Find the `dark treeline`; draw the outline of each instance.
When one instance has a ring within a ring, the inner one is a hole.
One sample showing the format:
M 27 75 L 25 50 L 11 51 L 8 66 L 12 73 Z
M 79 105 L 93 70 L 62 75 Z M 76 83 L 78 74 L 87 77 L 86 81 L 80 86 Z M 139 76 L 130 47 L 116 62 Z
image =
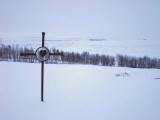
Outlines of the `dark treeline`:
M 139 68 L 156 68 L 160 69 L 160 59 L 154 58 L 150 58 L 146 56 L 142 57 L 134 57 L 121 55 L 117 55 L 117 62 L 119 67 L 124 67 Z
M 62 52 L 65 54 L 62 56 L 50 56 L 50 57 L 46 62 L 46 63 L 51 64 L 61 63 L 70 64 L 89 64 L 96 65 L 111 66 L 115 66 L 115 60 L 114 56 L 103 55 L 95 54 L 89 54 L 89 52 L 84 52 L 80 54 L 81 53 L 67 52 L 59 51 L 58 49 L 52 48 L 50 50 L 51 53 L 58 52 Z M 9 46 L 11 45 L 5 46 L 7 45 L 1 45 L 0 48 L 0 61 L 20 62 L 38 63 L 39 62 L 36 58 L 35 56 L 20 56 L 20 53 L 34 53 L 34 49 L 31 47 L 32 48 L 22 47 L 24 48 L 17 46 L 19 45 L 13 46 Z
M 67 52 L 59 51 L 58 49 L 52 48 L 51 47 L 50 52 L 54 53 L 55 52 L 62 52 L 65 54 L 62 56 L 50 56 L 50 57 L 46 62 L 46 63 L 51 64 L 55 64 L 59 63 L 64 64 L 90 64 L 94 65 L 111 66 L 115 66 L 115 63 L 117 63 L 117 66 L 122 67 L 141 68 L 156 68 L 160 69 L 160 59 L 155 58 L 143 57 L 135 57 L 120 55 L 115 56 L 117 57 L 107 55 L 91 54 L 88 52 L 84 52 L 80 54 L 81 53 Z M 38 63 L 39 62 L 36 58 L 35 56 L 25 56 L 21 57 L 20 54 L 21 52 L 26 53 L 34 53 L 34 49 L 32 47 L 28 48 L 26 47 L 20 47 L 17 45 L 12 46 L 8 45 L 1 45 L 0 48 L 0 61 L 20 62 Z

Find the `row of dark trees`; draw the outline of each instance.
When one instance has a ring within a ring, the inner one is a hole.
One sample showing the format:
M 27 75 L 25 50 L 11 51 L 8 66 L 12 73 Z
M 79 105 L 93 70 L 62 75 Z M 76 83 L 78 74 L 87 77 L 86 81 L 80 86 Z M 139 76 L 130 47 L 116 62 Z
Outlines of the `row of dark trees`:
M 146 56 L 142 57 L 134 57 L 121 55 L 117 55 L 116 59 L 117 57 L 118 66 L 123 67 L 139 68 L 156 68 L 160 69 L 160 59 L 154 58 L 150 58 Z
M 105 55 L 93 54 L 89 54 L 89 52 L 83 52 L 82 54 L 78 53 L 70 52 L 65 52 L 61 59 L 63 63 L 64 62 L 65 62 L 73 64 L 75 63 L 84 64 L 100 65 L 107 66 L 114 66 L 115 64 L 115 58 L 112 56 Z
M 64 53 L 63 56 L 50 56 L 50 58 L 45 62 L 49 64 L 55 63 L 53 64 L 57 63 L 74 64 L 89 64 L 96 65 L 111 66 L 115 66 L 115 60 L 114 56 L 103 55 L 95 54 L 89 54 L 89 52 L 84 52 L 80 54 L 81 53 L 67 52 L 59 51 L 58 49 L 52 48 L 50 50 L 51 53 L 59 52 L 63 52 Z M 30 48 L 24 47 L 20 47 L 17 45 L 13 46 L 7 45 L 9 46 L 3 45 L 1 45 L 0 48 L 0 61 L 7 61 L 20 62 L 24 62 L 35 63 L 39 62 L 36 58 L 35 56 L 20 56 L 20 53 L 34 53 L 34 49 L 32 47 Z
M 52 48 L 51 47 L 50 52 L 54 53 L 55 52 L 62 52 L 65 54 L 62 56 L 50 56 L 50 57 L 46 62 L 46 63 L 51 64 L 55 64 L 59 63 L 64 64 L 90 64 L 94 65 L 111 66 L 115 66 L 115 63 L 117 63 L 117 66 L 122 67 L 141 68 L 156 68 L 160 69 L 160 59 L 154 58 L 150 58 L 146 56 L 142 57 L 135 57 L 120 55 L 115 56 L 117 57 L 107 55 L 91 54 L 88 52 L 79 53 L 69 52 L 64 52 L 54 48 Z M 34 50 L 31 46 L 30 48 L 24 47 L 20 47 L 17 45 L 12 46 L 8 45 L 1 45 L 0 48 L 0 61 L 5 61 L 18 62 L 22 62 L 37 63 L 39 62 L 36 58 L 35 56 L 25 56 L 21 57 L 20 55 L 21 51 L 23 53 L 34 53 Z

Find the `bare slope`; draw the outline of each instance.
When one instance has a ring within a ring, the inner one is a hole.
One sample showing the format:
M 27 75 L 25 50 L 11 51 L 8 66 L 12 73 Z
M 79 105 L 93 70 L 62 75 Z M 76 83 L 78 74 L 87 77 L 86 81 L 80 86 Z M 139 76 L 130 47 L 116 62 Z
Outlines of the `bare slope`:
M 56 48 L 64 51 L 68 51 L 72 52 L 72 51 L 76 52 L 80 52 L 87 51 L 91 53 L 106 54 L 113 55 L 120 54 L 132 56 L 146 56 L 144 55 L 151 57 L 160 57 L 159 50 L 160 52 L 160 40 L 158 39 L 150 39 L 144 38 L 146 39 L 141 38 L 133 39 L 109 39 L 96 38 L 98 39 L 90 38 L 56 38 L 54 37 L 54 33 L 52 34 L 46 33 L 45 44 L 48 48 L 56 47 Z M 0 33 L 1 45 L 1 43 L 7 45 L 17 45 L 24 47 L 24 46 L 29 47 L 33 47 L 36 51 L 37 47 L 41 46 L 41 33 Z

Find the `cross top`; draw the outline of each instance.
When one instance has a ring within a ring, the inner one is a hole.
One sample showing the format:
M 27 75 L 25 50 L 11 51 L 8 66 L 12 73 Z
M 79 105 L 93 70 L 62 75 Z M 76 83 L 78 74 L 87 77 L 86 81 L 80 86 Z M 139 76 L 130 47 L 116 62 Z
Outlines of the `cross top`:
M 50 53 L 49 49 L 46 47 L 44 47 L 45 41 L 45 32 L 42 32 L 42 46 L 38 48 L 37 49 L 35 52 L 36 53 L 20 53 L 20 56 L 28 56 L 32 55 L 36 56 L 37 60 L 39 60 L 41 63 L 41 101 L 43 101 L 43 97 L 44 87 L 43 88 L 44 84 L 44 61 L 47 61 L 49 59 L 50 55 L 61 55 L 62 57 L 63 53 L 61 52 L 62 53 L 57 52 L 59 53 Z

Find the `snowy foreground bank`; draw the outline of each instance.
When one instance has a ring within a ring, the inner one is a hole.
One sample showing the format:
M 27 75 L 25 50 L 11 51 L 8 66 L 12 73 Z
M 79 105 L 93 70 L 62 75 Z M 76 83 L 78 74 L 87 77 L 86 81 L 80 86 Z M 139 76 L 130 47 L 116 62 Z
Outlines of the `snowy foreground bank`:
M 0 62 L 0 120 L 160 120 L 160 69 L 134 69 L 130 68 L 108 67 L 97 66 L 87 65 L 71 65 L 45 64 L 45 77 L 44 102 L 40 102 L 40 80 L 41 66 L 40 64 L 4 62 Z

